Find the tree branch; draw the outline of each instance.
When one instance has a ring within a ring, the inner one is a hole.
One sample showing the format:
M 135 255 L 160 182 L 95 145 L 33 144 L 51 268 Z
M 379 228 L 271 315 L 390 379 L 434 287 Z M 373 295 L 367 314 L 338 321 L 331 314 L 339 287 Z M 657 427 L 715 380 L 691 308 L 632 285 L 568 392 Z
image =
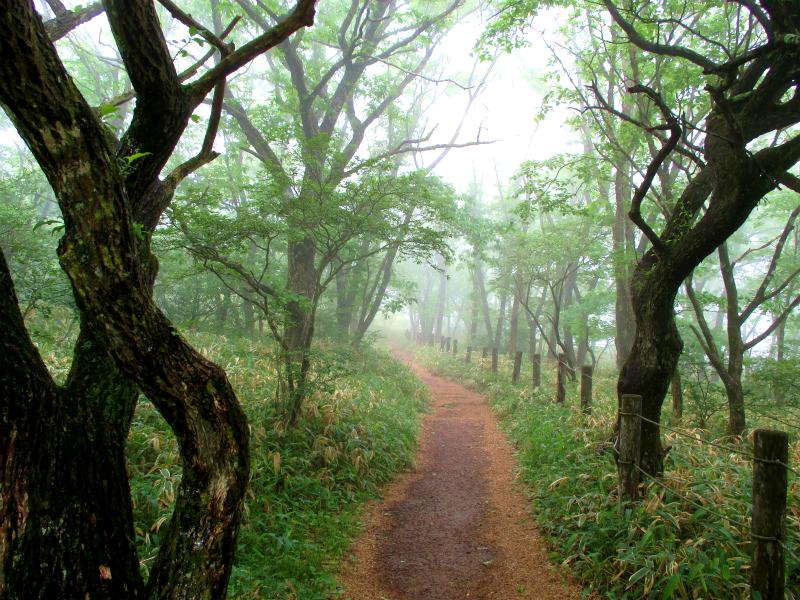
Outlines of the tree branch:
M 655 54 L 660 55 L 677 57 L 686 59 L 698 66 L 702 67 L 705 72 L 712 72 L 717 70 L 719 66 L 715 63 L 704 56 L 690 49 L 679 46 L 674 46 L 652 42 L 643 37 L 636 29 L 633 25 L 624 19 L 616 6 L 609 0 L 602 0 L 613 19 L 626 34 L 629 40 L 632 44 L 645 51 Z
M 172 0 L 158 0 L 159 3 L 166 8 L 169 13 L 177 20 L 181 22 L 189 28 L 197 30 L 202 37 L 210 44 L 217 48 L 222 56 L 228 55 L 233 49 L 233 45 L 225 42 L 197 21 L 189 14 L 185 12 L 172 2 Z
M 703 350 L 718 373 L 726 373 L 726 368 L 719 353 L 711 331 L 705 318 L 703 308 L 696 296 L 693 286 L 692 278 L 690 275 L 685 282 L 685 291 L 692 305 L 696 320 L 700 328 L 700 333 L 693 325 L 691 328 L 698 340 Z
M 630 218 L 649 239 L 655 251 L 660 254 L 666 253 L 667 247 L 661 239 L 641 216 L 641 204 L 649 189 L 660 167 L 677 144 L 682 134 L 682 130 L 676 118 L 658 94 L 653 89 L 641 84 L 637 84 L 628 88 L 629 93 L 644 93 L 654 101 L 667 121 L 667 125 L 659 128 L 668 128 L 670 132 L 670 137 L 652 160 L 647 169 L 644 179 L 636 191 L 631 202 L 631 208 L 628 214 Z
M 104 9 L 102 2 L 96 2 L 83 7 L 79 10 L 70 11 L 53 9 L 56 14 L 55 18 L 51 19 L 44 23 L 45 30 L 50 40 L 54 42 L 64 37 L 74 29 L 82 24 L 87 22 L 102 13 Z M 63 4 L 58 3 L 63 9 Z
M 751 300 L 741 313 L 740 318 L 742 322 L 747 319 L 761 304 L 781 292 L 797 274 L 797 270 L 785 281 L 768 296 L 766 291 L 774 276 L 781 255 L 789 236 L 794 228 L 794 224 L 800 212 L 800 206 L 797 206 L 791 213 L 779 237 L 769 265 L 760 285 Z
M 226 77 L 266 51 L 280 44 L 295 32 L 304 27 L 313 25 L 315 13 L 316 0 L 299 0 L 291 14 L 264 33 L 226 56 L 214 67 L 201 76 L 190 85 L 188 91 L 195 104 L 199 104 L 206 95 L 216 84 L 220 80 Z

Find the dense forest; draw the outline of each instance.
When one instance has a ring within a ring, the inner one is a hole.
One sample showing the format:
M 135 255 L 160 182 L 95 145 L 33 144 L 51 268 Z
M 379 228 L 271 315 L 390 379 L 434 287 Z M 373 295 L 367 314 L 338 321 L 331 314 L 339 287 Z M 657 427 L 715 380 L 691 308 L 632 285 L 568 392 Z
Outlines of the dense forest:
M 486 395 L 516 451 L 522 487 L 551 555 L 584 591 L 611 598 L 800 598 L 800 489 L 797 482 L 800 418 L 800 232 L 800 3 L 796 0 L 535 2 L 531 0 L 102 0 L 7 0 L 0 11 L 0 412 L 0 599 L 226 598 L 365 598 L 339 578 L 361 528 L 362 506 L 400 473 L 426 462 L 415 455 L 424 415 L 438 405 L 434 384 L 420 382 L 417 364 Z M 769 521 L 757 507 L 782 498 Z

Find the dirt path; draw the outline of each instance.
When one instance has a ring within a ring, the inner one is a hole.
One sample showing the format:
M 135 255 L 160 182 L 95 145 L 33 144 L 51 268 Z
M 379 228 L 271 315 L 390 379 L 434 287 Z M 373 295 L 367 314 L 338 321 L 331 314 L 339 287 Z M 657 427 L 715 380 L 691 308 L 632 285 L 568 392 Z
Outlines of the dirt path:
M 342 581 L 347 591 L 345 598 L 356 600 L 557 599 L 580 598 L 579 588 L 563 581 L 548 562 L 545 549 L 530 518 L 527 502 L 513 487 L 516 464 L 508 444 L 483 396 L 411 364 L 416 375 L 430 387 L 433 411 L 424 420 L 415 470 L 402 476 L 384 490 L 384 501 L 369 506 L 366 516 L 366 528 L 342 574 Z

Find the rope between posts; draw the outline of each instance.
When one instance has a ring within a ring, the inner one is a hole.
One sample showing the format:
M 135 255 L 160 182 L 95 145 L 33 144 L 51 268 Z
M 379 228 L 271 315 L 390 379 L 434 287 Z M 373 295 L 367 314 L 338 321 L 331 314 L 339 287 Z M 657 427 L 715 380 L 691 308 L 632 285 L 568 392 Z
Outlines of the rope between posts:
M 751 408 L 746 408 L 751 412 L 763 418 L 767 418 L 782 424 L 783 425 L 795 429 L 800 429 L 798 426 L 768 414 L 760 412 Z
M 634 467 L 642 474 L 648 477 L 653 482 L 688 503 L 693 505 L 698 508 L 716 516 L 721 519 L 726 520 L 741 528 L 747 528 L 748 525 L 734 518 L 732 518 L 705 506 L 689 498 L 685 495 L 675 490 L 664 483 L 658 478 L 652 476 L 642 469 L 639 465 L 634 463 Z
M 706 440 L 695 434 L 670 427 L 661 423 L 656 422 L 641 415 L 638 417 L 643 421 L 657 426 L 661 428 L 677 434 L 691 439 L 697 442 L 704 443 L 745 457 L 751 459 L 755 459 L 753 454 L 733 447 L 708 440 Z
M 728 516 L 695 501 L 667 485 L 657 477 L 653 477 L 634 462 L 635 463 L 622 463 L 625 464 L 631 464 L 642 474 L 649 478 L 652 482 L 686 502 L 704 511 L 717 517 L 722 520 L 726 520 L 740 528 L 746 529 L 750 526 L 744 522 Z M 763 541 L 770 541 L 779 544 L 787 554 L 791 556 L 794 561 L 800 563 L 800 557 L 780 539 L 776 537 L 762 536 L 751 532 L 751 538 Z
M 638 415 L 641 420 L 657 426 L 664 429 L 691 439 L 695 441 L 725 450 L 732 453 L 737 454 L 756 462 L 760 462 L 766 464 L 776 464 L 784 467 L 795 475 L 800 477 L 800 472 L 796 470 L 786 463 L 781 461 L 762 459 L 758 458 L 751 453 L 720 443 L 704 439 L 696 435 L 656 422 L 641 415 Z M 635 413 L 618 413 L 621 415 L 635 415 Z
M 725 520 L 743 529 L 749 528 L 747 524 L 743 522 L 725 515 L 719 512 L 709 508 L 689 498 L 685 495 L 668 486 L 657 478 L 651 478 L 651 481 L 688 503 L 710 514 L 714 515 L 723 520 Z M 772 536 L 761 536 L 751 532 L 751 538 L 763 541 L 773 542 L 779 544 L 787 554 L 791 556 L 794 561 L 800 562 L 800 557 L 779 538 Z M 634 467 L 641 473 L 649 477 L 649 475 L 637 465 Z

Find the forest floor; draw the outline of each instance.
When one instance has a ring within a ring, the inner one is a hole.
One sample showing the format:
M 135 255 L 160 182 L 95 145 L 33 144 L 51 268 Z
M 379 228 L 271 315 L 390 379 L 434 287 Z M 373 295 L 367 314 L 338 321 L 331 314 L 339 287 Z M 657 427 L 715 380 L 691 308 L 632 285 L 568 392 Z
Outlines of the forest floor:
M 564 580 L 548 561 L 547 552 L 531 517 L 529 503 L 516 488 L 514 478 L 516 463 L 505 435 L 501 432 L 485 397 L 458 384 L 430 373 L 412 362 L 409 355 L 397 353 L 430 389 L 432 405 L 423 422 L 415 469 L 401 476 L 383 490 L 383 501 L 372 503 L 367 509 L 365 531 L 354 546 L 353 555 L 343 568 L 342 582 L 346 590 L 345 599 L 358 600 L 558 599 L 568 600 L 580 598 L 580 588 Z

